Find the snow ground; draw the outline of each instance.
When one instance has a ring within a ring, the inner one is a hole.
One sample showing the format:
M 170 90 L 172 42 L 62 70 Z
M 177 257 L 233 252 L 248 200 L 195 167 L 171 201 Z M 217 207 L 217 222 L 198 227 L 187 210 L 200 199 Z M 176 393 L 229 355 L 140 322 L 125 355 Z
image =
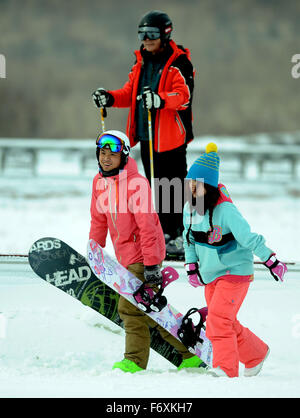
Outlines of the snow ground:
M 152 350 L 147 371 L 132 375 L 111 369 L 113 363 L 122 358 L 124 342 L 124 331 L 62 292 L 35 277 L 25 279 L 12 275 L 1 279 L 0 290 L 1 310 L 6 319 L 6 336 L 0 340 L 0 397 L 46 397 L 157 398 L 244 397 L 299 397 L 300 379 L 299 357 L 300 341 L 300 315 L 299 306 L 300 284 L 298 274 L 290 272 L 287 282 L 282 285 L 277 284 L 264 273 L 259 272 L 240 311 L 239 320 L 269 344 L 271 353 L 260 375 L 252 378 L 242 377 L 243 367 L 240 368 L 241 377 L 233 379 L 215 378 L 185 371 L 177 372 L 173 366 Z M 202 306 L 204 302 L 202 290 L 189 288 L 183 280 L 170 286 L 167 296 L 175 306 L 183 311 L 192 306 Z
M 233 379 L 215 378 L 185 371 L 178 372 L 171 364 L 152 351 L 147 371 L 131 375 L 111 370 L 112 364 L 122 358 L 124 343 L 124 331 L 62 292 L 44 282 L 32 273 L 23 274 L 15 268 L 5 270 L 0 264 L 0 397 L 89 397 L 112 398 L 164 398 L 237 397 L 300 397 L 300 365 L 299 361 L 300 343 L 300 273 L 289 271 L 285 284 L 279 284 L 273 280 L 267 271 L 258 271 L 239 315 L 239 320 L 269 344 L 271 352 L 260 375 L 252 378 L 244 378 L 242 365 L 240 371 L 241 377 Z M 1 194 L 0 207 L 0 253 L 26 253 L 33 242 L 43 236 L 53 236 L 63 239 L 79 251 L 85 253 L 89 227 L 90 179 L 78 182 L 71 187 L 69 181 L 44 179 L 34 181 L 25 178 L 21 180 L 1 178 L 0 183 Z M 234 189 L 227 183 L 235 202 L 251 225 L 253 230 L 266 236 L 268 245 L 276 250 L 279 258 L 299 261 L 300 199 L 280 195 L 271 199 L 268 194 L 259 198 L 246 194 L 234 193 Z M 205 305 L 202 289 L 195 289 L 187 285 L 182 267 L 180 269 L 181 278 L 167 289 L 167 296 L 171 303 L 182 311 L 194 306 Z M 109 239 L 107 248 L 113 253 Z

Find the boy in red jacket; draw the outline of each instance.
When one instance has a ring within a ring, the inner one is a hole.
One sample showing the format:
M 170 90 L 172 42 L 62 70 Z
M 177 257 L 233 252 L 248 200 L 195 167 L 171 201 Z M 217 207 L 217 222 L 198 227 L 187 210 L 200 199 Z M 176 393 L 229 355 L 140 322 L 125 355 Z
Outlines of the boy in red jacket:
M 138 173 L 136 162 L 129 156 L 130 148 L 129 139 L 124 133 L 112 130 L 105 132 L 98 137 L 96 153 L 99 166 L 99 173 L 94 177 L 91 205 L 91 225 L 89 237 L 105 247 L 107 232 L 109 231 L 117 259 L 120 263 L 141 280 L 159 284 L 162 280 L 161 270 L 160 266 L 165 256 L 165 240 L 158 216 L 152 207 L 151 193 L 148 181 Z M 114 364 L 113 368 L 133 373 L 147 368 L 150 348 L 150 336 L 149 327 L 157 327 L 162 337 L 177 349 L 182 355 L 183 361 L 179 368 L 190 367 L 198 367 L 203 362 L 198 357 L 191 354 L 185 346 L 144 313 L 120 295 L 118 308 L 119 314 L 124 323 L 126 335 L 125 351 L 123 360 Z

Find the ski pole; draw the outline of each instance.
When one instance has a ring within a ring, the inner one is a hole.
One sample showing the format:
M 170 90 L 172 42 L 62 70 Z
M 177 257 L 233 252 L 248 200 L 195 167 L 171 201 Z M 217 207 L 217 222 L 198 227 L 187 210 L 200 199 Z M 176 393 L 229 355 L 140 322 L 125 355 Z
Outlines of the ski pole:
M 154 208 L 156 208 L 155 201 L 155 197 L 154 178 L 154 170 L 153 151 L 153 147 L 152 128 L 152 123 L 151 112 L 152 111 L 148 110 L 148 123 L 149 143 L 149 147 L 150 167 L 150 175 L 151 183 L 150 181 L 151 186 L 152 196 Z
M 149 150 L 150 170 L 150 182 L 152 198 L 154 208 L 156 208 L 155 201 L 154 177 L 154 170 L 153 151 L 153 147 L 152 126 L 152 117 L 151 112 L 148 108 L 148 128 L 149 146 Z M 144 86 L 143 90 L 143 94 L 148 93 L 146 92 L 151 92 L 151 88 L 148 86 Z M 141 100 L 142 96 L 140 96 Z
M 101 118 L 102 132 L 105 132 L 105 124 L 104 119 L 107 115 L 106 109 L 105 107 L 101 107 L 100 110 L 101 114 Z

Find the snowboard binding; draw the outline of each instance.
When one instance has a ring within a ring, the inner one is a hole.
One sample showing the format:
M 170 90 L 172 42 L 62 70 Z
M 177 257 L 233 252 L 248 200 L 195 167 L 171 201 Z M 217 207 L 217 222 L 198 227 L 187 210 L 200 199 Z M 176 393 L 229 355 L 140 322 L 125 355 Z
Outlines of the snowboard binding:
M 206 319 L 207 313 L 207 308 L 203 308 L 199 309 L 195 308 L 191 308 L 184 316 L 182 320 L 181 324 L 178 330 L 177 334 L 181 342 L 187 347 L 190 352 L 195 353 L 195 347 L 198 343 L 203 344 L 203 340 L 200 336 L 202 327 L 204 327 L 204 323 Z M 195 326 L 190 316 L 197 312 L 200 317 L 198 324 Z
M 163 289 L 162 285 L 158 285 L 159 289 L 156 294 L 153 289 L 146 283 L 142 283 L 142 285 L 135 291 L 133 295 L 140 309 L 147 313 L 151 312 L 151 311 L 155 312 L 159 312 L 167 305 L 167 301 L 166 297 L 162 295 Z
M 144 282 L 141 285 L 133 294 L 135 299 L 138 304 L 139 309 L 140 309 L 146 313 L 153 312 L 160 312 L 167 304 L 167 298 L 162 294 L 167 285 L 174 281 L 178 279 L 179 276 L 175 269 L 171 267 L 166 267 L 162 272 L 163 280 L 161 284 L 156 284 L 154 290 L 151 284 Z

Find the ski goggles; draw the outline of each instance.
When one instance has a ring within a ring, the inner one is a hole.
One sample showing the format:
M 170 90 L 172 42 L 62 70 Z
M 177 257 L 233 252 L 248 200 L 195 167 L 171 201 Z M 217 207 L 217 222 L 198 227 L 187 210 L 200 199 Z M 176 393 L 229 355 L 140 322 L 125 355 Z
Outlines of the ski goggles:
M 150 40 L 155 40 L 160 38 L 160 32 L 159 28 L 155 27 L 140 27 L 138 30 L 138 38 L 141 42 L 142 41 L 148 38 Z
M 108 134 L 100 134 L 96 141 L 96 144 L 98 148 L 102 148 L 109 147 L 112 152 L 120 152 L 123 150 L 124 146 L 124 142 L 120 139 L 112 135 Z

